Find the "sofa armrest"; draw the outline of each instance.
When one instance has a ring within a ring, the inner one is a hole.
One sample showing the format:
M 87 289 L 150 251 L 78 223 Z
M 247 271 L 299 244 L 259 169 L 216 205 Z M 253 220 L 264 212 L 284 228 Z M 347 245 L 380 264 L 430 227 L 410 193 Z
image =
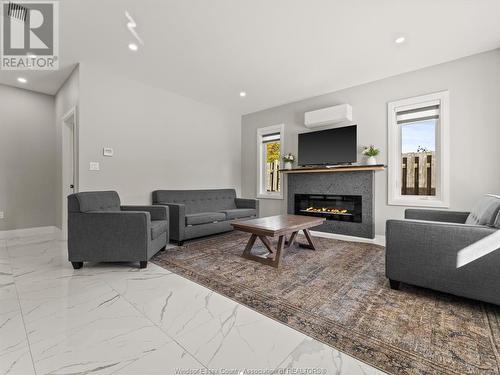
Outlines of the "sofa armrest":
M 69 261 L 130 261 L 147 260 L 147 251 L 150 238 L 150 225 L 151 217 L 149 212 L 125 211 L 100 212 L 93 211 L 85 213 L 69 213 L 68 239 Z
M 421 273 L 423 277 L 433 277 L 430 275 L 442 275 L 447 270 L 453 271 L 457 269 L 458 255 L 459 251 L 496 232 L 497 229 L 484 226 L 412 220 L 388 220 L 386 224 L 386 273 L 388 277 L 400 281 L 404 281 L 405 276 L 416 272 Z
M 411 220 L 388 220 L 386 231 L 386 275 L 389 279 L 457 295 L 493 303 L 500 304 L 498 293 L 500 289 L 500 281 L 498 277 L 498 270 L 500 266 L 500 249 L 491 248 L 484 252 L 484 242 L 492 242 L 499 229 L 482 226 L 448 223 Z
M 235 198 L 235 203 L 237 208 L 247 208 L 256 209 L 258 212 L 259 206 L 259 200 L 257 199 L 237 198 Z
M 152 220 L 168 220 L 168 212 L 169 208 L 165 206 L 159 205 L 126 205 L 121 207 L 121 211 L 140 211 L 149 212 Z
M 168 207 L 169 211 L 170 220 L 169 221 L 169 226 L 171 238 L 177 241 L 182 241 L 184 238 L 185 218 L 186 210 L 185 204 L 174 203 L 164 202 L 158 202 L 157 204 L 163 205 Z
M 444 222 L 455 223 L 459 223 L 463 224 L 466 220 L 470 213 L 468 212 L 441 210 L 417 209 L 405 209 L 405 219 L 423 220 L 428 221 Z

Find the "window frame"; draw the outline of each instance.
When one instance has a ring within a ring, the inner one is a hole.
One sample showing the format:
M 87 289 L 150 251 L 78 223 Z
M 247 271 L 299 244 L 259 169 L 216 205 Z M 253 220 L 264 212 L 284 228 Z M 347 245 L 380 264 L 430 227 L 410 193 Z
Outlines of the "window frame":
M 284 196 L 283 191 L 283 173 L 280 177 L 279 188 L 280 192 L 267 192 L 264 185 L 265 179 L 263 176 L 265 172 L 265 167 L 263 161 L 263 144 L 262 140 L 263 136 L 274 133 L 280 133 L 280 154 L 283 154 L 284 144 L 285 124 L 278 124 L 257 129 L 257 149 L 257 187 L 257 195 L 256 193 L 257 198 L 266 199 L 283 199 Z M 282 166 L 282 162 L 280 159 L 280 169 Z
M 388 205 L 426 207 L 445 208 L 449 208 L 450 192 L 449 182 L 450 170 L 449 145 L 449 91 L 443 91 L 434 93 L 400 100 L 388 102 Z M 401 141 L 402 133 L 401 128 L 397 123 L 397 111 L 408 110 L 437 104 L 440 106 L 439 120 L 436 135 L 436 161 L 437 165 L 436 174 L 436 196 L 402 195 L 401 192 L 402 177 L 401 172 L 401 156 L 402 152 Z

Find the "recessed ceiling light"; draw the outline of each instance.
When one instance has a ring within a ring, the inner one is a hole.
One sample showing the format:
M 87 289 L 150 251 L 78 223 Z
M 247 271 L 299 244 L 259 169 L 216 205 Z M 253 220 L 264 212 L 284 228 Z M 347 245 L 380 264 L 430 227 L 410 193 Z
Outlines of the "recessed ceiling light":
M 395 43 L 398 44 L 404 43 L 406 39 L 405 37 L 401 36 L 402 37 L 397 37 L 399 38 L 395 39 Z
M 130 43 L 128 46 L 128 48 L 132 51 L 137 51 L 138 49 L 138 45 L 134 43 Z
M 246 92 L 242 91 L 239 93 L 240 97 L 246 97 L 247 93 L 246 95 Z
M 27 83 L 27 79 L 23 77 L 18 77 L 17 80 L 18 82 L 23 83 Z

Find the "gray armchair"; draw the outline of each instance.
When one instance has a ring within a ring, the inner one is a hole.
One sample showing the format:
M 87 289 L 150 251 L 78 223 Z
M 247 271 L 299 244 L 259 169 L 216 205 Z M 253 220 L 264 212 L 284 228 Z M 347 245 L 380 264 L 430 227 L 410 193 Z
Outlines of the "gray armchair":
M 388 220 L 386 224 L 386 275 L 389 279 L 391 288 L 398 290 L 401 282 L 449 293 L 459 296 L 475 299 L 500 305 L 500 238 L 497 248 L 484 252 L 483 242 L 477 242 L 488 236 L 495 235 L 500 228 L 500 198 L 486 196 L 470 213 L 464 212 L 408 209 L 405 213 L 405 220 Z M 458 261 L 463 254 L 462 250 L 466 251 L 470 260 L 461 266 Z
M 139 261 L 141 268 L 145 268 L 149 259 L 160 250 L 164 249 L 169 239 L 168 216 L 168 207 L 162 206 L 121 206 L 118 194 L 113 191 L 99 191 L 72 194 L 68 196 L 68 249 L 69 259 L 75 269 L 80 269 L 85 261 L 98 262 L 133 261 Z

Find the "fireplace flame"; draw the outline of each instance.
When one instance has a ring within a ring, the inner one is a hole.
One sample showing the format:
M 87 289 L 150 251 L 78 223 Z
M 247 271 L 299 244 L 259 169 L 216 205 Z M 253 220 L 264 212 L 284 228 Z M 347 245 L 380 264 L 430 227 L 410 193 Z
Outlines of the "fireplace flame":
M 348 210 L 347 209 L 327 208 L 324 207 L 320 208 L 314 207 L 310 207 L 305 210 L 305 211 L 310 212 L 326 213 L 337 214 L 348 214 Z

